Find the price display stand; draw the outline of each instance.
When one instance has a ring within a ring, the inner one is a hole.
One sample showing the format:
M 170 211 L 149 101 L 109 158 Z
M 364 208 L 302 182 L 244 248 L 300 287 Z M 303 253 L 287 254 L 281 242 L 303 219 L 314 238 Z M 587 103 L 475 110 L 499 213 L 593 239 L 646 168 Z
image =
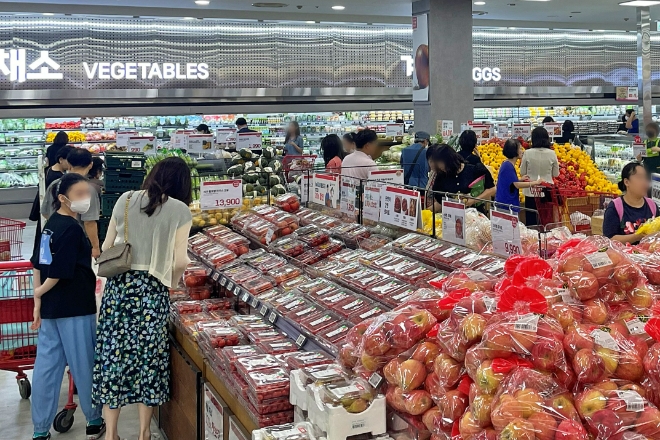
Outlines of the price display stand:
M 262 151 L 262 134 L 258 132 L 247 132 L 245 133 L 238 133 L 237 136 L 236 149 L 239 150 L 246 149 Z
M 442 204 L 442 224 L 443 240 L 462 246 L 466 245 L 465 232 L 466 227 L 465 224 L 466 220 L 465 213 L 465 204 L 448 200 L 444 200 Z
M 491 210 L 491 230 L 493 245 L 493 253 L 503 257 L 508 257 L 512 255 L 517 255 L 522 253 L 522 246 L 520 232 L 520 224 L 517 214 L 513 213 L 506 213 L 494 210 Z
M 201 182 L 200 193 L 200 206 L 202 210 L 207 210 L 231 208 L 238 208 L 242 206 L 242 180 L 225 180 L 223 181 L 213 181 Z

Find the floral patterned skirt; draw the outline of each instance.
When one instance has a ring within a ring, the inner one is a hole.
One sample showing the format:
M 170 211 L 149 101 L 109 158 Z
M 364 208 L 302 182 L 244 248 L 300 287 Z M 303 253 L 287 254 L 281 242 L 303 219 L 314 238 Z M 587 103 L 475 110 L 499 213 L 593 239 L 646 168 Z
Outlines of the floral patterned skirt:
M 109 279 L 106 284 L 99 316 L 95 362 L 93 376 L 93 385 L 92 398 L 94 403 L 108 405 L 113 409 L 136 403 L 142 403 L 148 406 L 157 406 L 168 401 L 170 394 L 170 360 L 168 334 L 169 298 L 168 288 L 146 271 L 130 271 Z

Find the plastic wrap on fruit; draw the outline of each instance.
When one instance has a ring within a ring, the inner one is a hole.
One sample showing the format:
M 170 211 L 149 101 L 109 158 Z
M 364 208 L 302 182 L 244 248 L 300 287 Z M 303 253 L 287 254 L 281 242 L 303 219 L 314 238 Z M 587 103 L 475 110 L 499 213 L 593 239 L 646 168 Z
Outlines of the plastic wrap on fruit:
M 488 244 L 492 242 L 491 229 L 490 220 L 483 214 L 472 208 L 468 208 L 465 212 L 466 247 L 479 251 Z
M 389 361 L 383 369 L 383 376 L 390 385 L 396 386 L 407 392 L 421 388 L 425 385 L 428 374 L 434 372 L 436 359 L 440 353 L 439 348 L 436 344 L 430 341 L 423 341 L 415 347 L 411 357 L 399 356 Z
M 450 437 L 464 414 L 469 405 L 468 395 L 460 388 L 458 389 L 448 390 L 444 393 L 436 396 L 432 396 L 436 405 L 424 413 L 422 420 L 427 429 L 434 434 L 444 436 Z
M 645 396 L 647 391 L 638 384 L 622 381 L 605 381 L 588 388 L 576 395 L 575 405 L 587 428 L 592 437 L 598 440 L 617 438 L 641 438 L 656 439 L 660 438 L 660 412 Z
M 314 430 L 313 425 L 307 422 L 300 422 L 302 423 L 291 424 L 287 424 L 254 430 L 252 434 L 254 440 L 315 440 L 313 434 Z
M 323 385 L 318 391 L 323 402 L 335 406 L 342 406 L 348 413 L 360 413 L 365 411 L 371 405 L 376 393 L 367 381 L 359 378 L 339 383 L 334 383 Z
M 464 288 L 472 292 L 482 291 L 483 292 L 493 290 L 498 280 L 496 277 L 477 270 L 465 269 L 460 269 L 453 272 L 441 282 L 441 286 L 434 286 L 437 287 L 441 287 L 445 292 L 450 293 L 455 290 Z
M 532 369 L 521 367 L 511 372 L 501 383 L 490 405 L 491 409 L 490 419 L 492 426 L 498 433 L 500 439 L 554 439 L 558 438 L 565 439 L 586 440 L 590 437 L 582 425 L 571 394 L 550 377 Z M 479 416 L 472 414 L 472 420 L 479 427 Z
M 438 322 L 442 322 L 449 317 L 450 310 L 442 309 L 438 306 L 439 299 L 440 300 L 446 296 L 444 292 L 438 289 L 423 288 L 418 290 L 411 296 L 400 306 L 397 308 L 404 308 L 408 306 L 413 306 L 422 309 L 428 310 L 435 317 Z

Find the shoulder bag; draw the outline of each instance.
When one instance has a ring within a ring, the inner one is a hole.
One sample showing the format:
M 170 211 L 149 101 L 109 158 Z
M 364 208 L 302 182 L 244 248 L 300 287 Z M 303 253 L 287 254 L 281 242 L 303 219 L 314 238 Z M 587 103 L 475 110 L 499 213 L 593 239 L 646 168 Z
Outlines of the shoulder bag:
M 128 196 L 125 204 L 124 221 L 124 242 L 113 246 L 102 253 L 97 260 L 98 266 L 98 275 L 104 277 L 111 277 L 125 273 L 131 269 L 132 259 L 132 254 L 131 245 L 128 241 L 128 213 L 129 203 L 133 193 L 132 191 Z

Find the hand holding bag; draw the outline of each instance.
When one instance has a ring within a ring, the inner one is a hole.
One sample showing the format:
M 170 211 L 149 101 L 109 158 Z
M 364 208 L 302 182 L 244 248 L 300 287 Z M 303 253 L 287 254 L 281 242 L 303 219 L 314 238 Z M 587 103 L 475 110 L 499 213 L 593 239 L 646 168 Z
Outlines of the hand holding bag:
M 128 196 L 126 202 L 124 216 L 124 242 L 113 246 L 102 253 L 97 260 L 98 266 L 98 275 L 104 277 L 111 277 L 125 273 L 131 269 L 132 259 L 132 254 L 131 245 L 128 241 L 128 213 L 129 203 L 133 193 L 132 191 Z

